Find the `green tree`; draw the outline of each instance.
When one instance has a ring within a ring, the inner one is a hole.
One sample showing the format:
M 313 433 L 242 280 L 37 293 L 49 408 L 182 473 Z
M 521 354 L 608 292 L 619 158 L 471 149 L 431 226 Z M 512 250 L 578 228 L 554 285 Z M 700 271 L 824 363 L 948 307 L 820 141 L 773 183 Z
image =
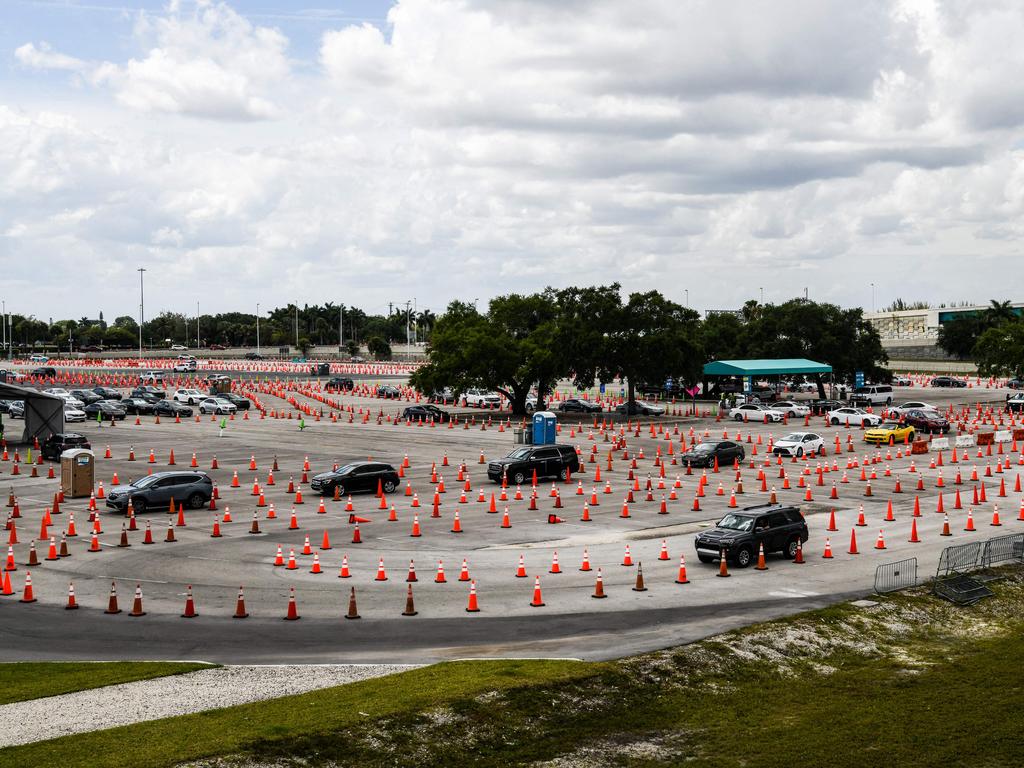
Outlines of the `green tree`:
M 370 337 L 367 342 L 367 346 L 368 350 L 376 359 L 381 360 L 390 358 L 391 354 L 391 348 L 388 342 L 382 336 L 376 335 Z
M 298 340 L 298 349 L 303 357 L 307 357 L 310 349 L 312 345 L 310 339 L 305 336 L 301 336 Z
M 358 355 L 360 349 L 360 345 L 354 340 L 350 340 L 346 342 L 346 348 L 350 356 L 354 356 Z
M 1019 318 L 1016 311 L 1009 300 L 1004 301 L 990 300 L 989 306 L 983 311 L 983 320 L 987 327 L 995 327 L 1004 323 L 1011 322 Z
M 728 312 L 712 313 L 705 318 L 701 325 L 700 337 L 703 349 L 708 361 L 715 360 L 742 359 L 749 357 L 747 350 L 747 333 L 744 322 L 738 315 Z
M 951 318 L 940 325 L 937 338 L 937 345 L 949 355 L 962 360 L 969 358 L 980 336 L 986 329 L 982 320 L 977 314 L 964 312 L 956 314 Z
M 138 325 L 136 320 L 130 316 L 119 316 L 115 318 L 112 327 L 125 329 L 137 335 L 138 331 Z
M 614 283 L 606 286 L 574 287 L 561 290 L 556 295 L 558 310 L 555 344 L 567 365 L 567 373 L 579 388 L 591 388 L 596 380 L 605 383 L 612 381 L 620 373 L 612 358 L 610 341 L 611 335 L 620 321 L 622 310 L 619 283 Z
M 472 387 L 492 389 L 504 395 L 510 402 L 514 414 L 526 414 L 525 399 L 534 385 L 538 386 L 538 408 L 542 408 L 548 387 L 569 371 L 568 362 L 556 345 L 556 320 L 558 312 L 554 291 L 548 289 L 542 293 L 530 295 L 511 295 L 491 300 L 487 315 L 480 314 L 471 303 L 453 302 L 435 324 L 428 349 L 430 361 L 412 374 L 411 383 L 421 391 L 428 392 L 450 386 L 457 392 Z
M 116 348 L 129 348 L 134 347 L 137 343 L 138 335 L 127 328 L 115 325 L 108 328 L 104 334 L 104 342 L 106 346 Z
M 634 403 L 636 384 L 660 384 L 670 377 L 691 383 L 698 380 L 704 359 L 699 339 L 699 315 L 694 311 L 669 300 L 656 290 L 643 293 L 633 293 L 622 307 L 610 332 L 608 346 L 612 363 L 628 381 L 628 402 Z
M 972 352 L 980 374 L 986 376 L 994 376 L 1011 375 L 1019 378 L 1024 377 L 1024 319 L 1011 322 L 1006 322 L 986 330 L 978 339 Z

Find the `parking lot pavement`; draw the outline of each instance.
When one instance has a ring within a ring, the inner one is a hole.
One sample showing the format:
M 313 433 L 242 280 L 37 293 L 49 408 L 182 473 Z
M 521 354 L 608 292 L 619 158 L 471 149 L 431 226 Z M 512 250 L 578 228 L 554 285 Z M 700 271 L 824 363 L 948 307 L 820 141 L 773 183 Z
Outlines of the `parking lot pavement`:
M 176 542 L 164 542 L 170 516 L 163 510 L 147 512 L 125 548 L 119 547 L 123 517 L 102 511 L 101 552 L 89 552 L 88 499 L 66 499 L 49 530 L 58 540 L 73 511 L 79 536 L 68 540 L 70 557 L 47 562 L 47 543 L 37 542 L 39 566 L 24 565 L 58 481 L 31 477 L 24 463 L 13 477 L 13 461 L 0 462 L 0 487 L 10 486 L 20 505 L 11 596 L 0 597 L 0 635 L 9 659 L 78 658 L 195 658 L 242 663 L 277 661 L 424 661 L 471 656 L 542 655 L 605 658 L 677 644 L 754 621 L 810 608 L 871 591 L 876 565 L 916 555 L 925 576 L 945 545 L 1021 531 L 1018 453 L 957 459 L 944 450 L 943 466 L 929 467 L 937 452 L 910 457 L 902 447 L 866 447 L 861 429 L 811 424 L 826 439 L 827 457 L 764 465 L 769 441 L 803 425 L 747 424 L 689 417 L 628 423 L 564 425 L 559 440 L 580 448 L 585 471 L 567 483 L 539 482 L 535 509 L 530 509 L 531 488 L 508 488 L 505 502 L 480 463 L 512 449 L 512 426 L 493 413 L 475 412 L 452 428 L 395 422 L 405 402 L 270 387 L 257 395 L 271 416 L 235 417 L 222 432 L 218 418 L 128 422 L 114 426 L 80 425 L 96 451 L 97 478 L 109 492 L 115 471 L 121 483 L 167 468 L 171 448 L 179 468 L 188 468 L 193 454 L 219 487 L 218 510 L 185 511 L 185 527 L 173 526 Z M 765 571 L 730 568 L 731 578 L 719 578 L 717 565 L 697 562 L 693 536 L 723 515 L 738 484 L 737 506 L 767 503 L 773 487 L 779 501 L 800 506 L 810 529 L 802 566 L 769 554 Z M 324 499 L 325 515 L 302 476 L 308 456 L 307 477 L 336 463 L 372 457 L 398 466 L 409 459 L 402 487 L 382 509 L 373 493 L 339 501 Z M 748 451 L 740 469 L 708 470 L 704 496 L 693 502 L 702 472 L 672 464 L 683 444 L 706 435 L 736 438 Z M 923 392 L 914 388 L 903 399 L 920 396 L 936 403 L 999 401 L 1002 393 L 985 390 Z M 466 613 L 470 584 L 459 579 L 464 561 L 477 590 L 480 613 Z M 406 606 L 410 560 L 415 568 L 415 617 L 401 616 Z M 199 617 L 182 619 L 187 585 L 192 589 Z M 434 518 L 432 467 L 446 485 Z M 137 583 L 141 587 L 146 616 L 129 617 Z M 36 603 L 21 603 L 24 576 L 30 569 Z M 279 544 L 285 558 L 295 550 L 297 569 L 273 566 Z M 248 618 L 233 621 L 239 586 L 243 586 Z M 122 614 L 104 615 L 114 581 Z M 211 538 L 213 519 L 229 510 L 234 522 L 220 522 L 223 537 Z M 301 555 L 307 535 L 324 572 L 311 574 L 313 555 Z M 343 621 L 354 586 L 360 621 Z M 284 622 L 292 587 L 301 621 Z M 944 515 L 936 512 L 941 494 L 953 536 L 941 537 Z M 609 599 L 592 599 L 598 567 Z M 540 577 L 544 607 L 531 606 L 536 577 Z M 70 580 L 81 609 L 65 611 Z M 682 554 L 690 583 L 676 584 Z M 588 523 L 581 520 L 583 505 L 596 495 Z M 633 591 L 641 563 L 647 591 Z M 267 506 L 258 508 L 253 483 L 259 482 Z M 350 513 L 363 518 L 356 545 Z M 302 505 L 286 490 L 291 480 L 302 493 Z M 147 520 L 156 543 L 141 544 Z M 984 483 L 987 501 L 969 505 Z M 1003 526 L 989 525 L 997 502 Z M 963 531 L 970 507 L 976 531 Z M 435 582 L 439 561 L 443 563 L 446 583 Z M 849 554 L 851 534 L 857 536 L 858 554 Z M 451 532 L 456 509 L 463 533 Z M 351 577 L 338 578 L 344 557 Z M 908 541 L 915 520 L 920 543 Z M 516 577 L 520 555 L 528 576 Z M 827 536 L 834 556 L 822 558 Z M 826 531 L 833 508 L 837 531 Z M 415 514 L 423 535 L 412 537 Z M 382 558 L 387 580 L 376 579 Z M 622 504 L 634 487 L 626 518 Z M 1011 464 L 995 472 L 997 457 Z M 916 497 L 922 517 L 911 517 Z M 556 551 L 561 573 L 551 573 Z M 996 496 L 1002 478 L 1008 496 Z M 622 565 L 628 544 L 632 566 Z M 510 528 L 500 525 L 507 506 Z M 585 553 L 592 570 L 580 571 Z M 261 533 L 250 533 L 255 514 Z M 965 426 L 979 413 L 973 404 Z M 862 505 L 866 525 L 856 525 Z M 297 528 L 288 528 L 294 506 Z M 566 522 L 548 524 L 549 513 Z M 891 500 L 894 520 L 885 520 Z

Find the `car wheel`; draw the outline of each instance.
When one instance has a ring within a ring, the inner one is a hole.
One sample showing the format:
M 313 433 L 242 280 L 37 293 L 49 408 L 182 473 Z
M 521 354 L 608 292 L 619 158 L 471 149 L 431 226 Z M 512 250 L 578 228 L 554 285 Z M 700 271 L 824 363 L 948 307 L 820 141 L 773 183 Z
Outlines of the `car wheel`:
M 136 516 L 144 514 L 147 508 L 147 503 L 145 498 L 139 497 L 129 499 L 135 512 Z
M 795 536 L 787 541 L 785 552 L 786 556 L 791 559 L 795 559 L 797 552 L 799 538 Z
M 734 418 L 734 420 L 738 422 L 742 422 L 743 418 L 741 414 L 737 414 Z
M 569 475 L 569 470 L 567 467 L 563 467 L 559 473 L 559 478 L 564 481 L 568 479 Z
M 716 560 L 711 556 L 703 554 L 698 554 L 698 558 L 701 563 L 710 564 Z
M 913 443 L 915 439 L 916 435 L 916 431 L 911 431 L 908 436 L 908 442 Z
M 340 497 L 345 495 L 345 487 L 342 483 L 337 483 L 332 486 L 325 486 L 324 491 L 332 495 L 336 494 Z
M 397 485 L 393 480 L 385 480 L 382 485 L 382 490 L 386 493 L 390 494 L 396 489 Z
M 512 483 L 518 486 L 524 483 L 526 478 L 523 472 L 519 471 L 514 473 L 512 477 Z
M 802 447 L 798 447 L 796 453 L 797 458 L 802 458 L 804 453 Z
M 834 416 L 831 420 L 831 424 L 834 426 L 838 426 L 840 423 L 839 419 L 835 417 Z
M 200 509 L 204 506 L 205 502 L 202 494 L 198 493 L 193 493 L 188 498 L 187 503 L 190 509 L 196 510 Z
M 741 568 L 746 568 L 751 564 L 753 556 L 751 548 L 748 546 L 742 546 L 737 552 L 735 557 L 736 565 Z

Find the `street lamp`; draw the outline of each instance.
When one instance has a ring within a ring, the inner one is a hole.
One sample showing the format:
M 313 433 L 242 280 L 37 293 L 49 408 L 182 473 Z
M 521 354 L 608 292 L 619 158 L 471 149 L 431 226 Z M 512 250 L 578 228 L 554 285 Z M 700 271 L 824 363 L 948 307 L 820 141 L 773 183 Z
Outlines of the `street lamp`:
M 143 351 L 143 336 L 144 314 L 144 276 L 145 268 L 137 268 L 140 275 L 140 308 L 139 331 L 139 357 L 141 362 Z
M 256 315 L 256 332 L 257 350 L 257 354 L 261 353 L 260 352 L 260 331 L 259 327 L 260 311 L 260 304 L 258 301 L 256 305 L 257 310 Z
M 871 281 L 872 303 L 872 312 L 875 312 L 876 308 L 875 303 L 875 284 Z

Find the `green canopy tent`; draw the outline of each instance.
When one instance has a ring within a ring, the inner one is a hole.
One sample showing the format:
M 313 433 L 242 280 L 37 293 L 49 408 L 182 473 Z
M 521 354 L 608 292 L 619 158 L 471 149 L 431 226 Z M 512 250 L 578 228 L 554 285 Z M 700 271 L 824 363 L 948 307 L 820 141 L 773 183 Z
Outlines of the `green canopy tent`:
M 708 388 L 706 384 L 708 377 L 749 377 L 752 382 L 755 377 L 773 377 L 777 379 L 783 376 L 798 374 L 832 374 L 832 366 L 803 358 L 792 358 L 790 359 L 767 359 L 723 360 L 713 361 L 704 365 L 703 372 L 705 379 L 705 392 Z

